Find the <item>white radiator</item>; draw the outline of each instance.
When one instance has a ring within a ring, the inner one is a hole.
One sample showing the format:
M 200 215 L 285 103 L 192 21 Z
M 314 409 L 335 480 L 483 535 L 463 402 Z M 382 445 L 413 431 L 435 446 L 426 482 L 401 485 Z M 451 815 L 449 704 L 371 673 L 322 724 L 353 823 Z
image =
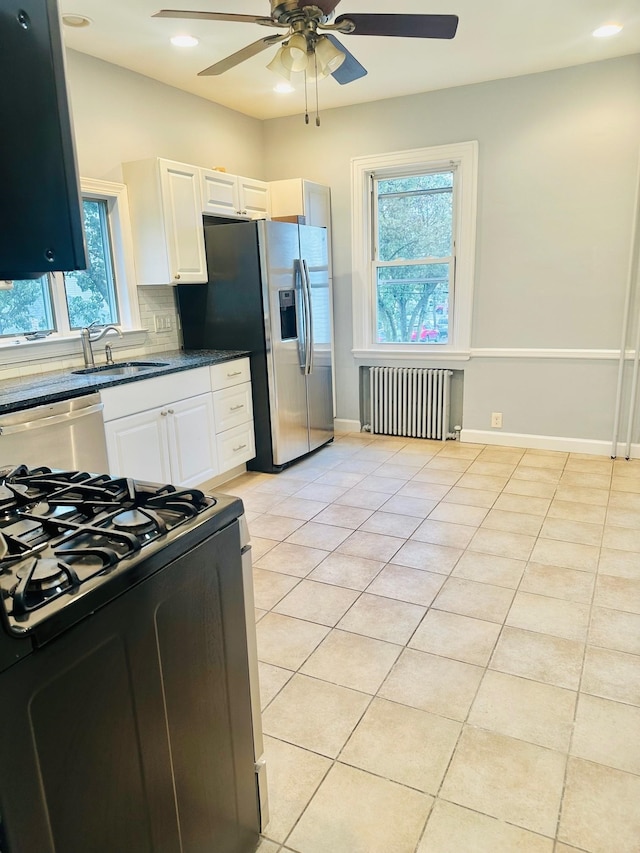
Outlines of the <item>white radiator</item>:
M 371 432 L 379 434 L 446 440 L 449 430 L 450 391 L 452 371 L 443 369 L 370 367 Z

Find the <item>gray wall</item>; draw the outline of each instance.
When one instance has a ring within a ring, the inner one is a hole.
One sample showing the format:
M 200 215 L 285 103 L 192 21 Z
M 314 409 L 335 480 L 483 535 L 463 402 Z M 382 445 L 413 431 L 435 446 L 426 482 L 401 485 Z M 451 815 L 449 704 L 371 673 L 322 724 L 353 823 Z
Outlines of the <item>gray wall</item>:
M 334 222 L 334 272 L 336 312 L 338 418 L 358 419 L 358 366 L 351 353 L 350 157 L 469 140 L 479 140 L 479 194 L 472 360 L 454 367 L 465 369 L 463 427 L 475 430 L 489 430 L 491 411 L 504 412 L 503 431 L 605 440 L 610 438 L 617 363 L 611 351 L 619 347 L 623 296 L 630 251 L 632 210 L 640 135 L 640 55 L 556 71 L 325 111 L 320 129 L 305 125 L 301 116 L 265 121 L 266 173 L 269 180 L 301 175 L 331 185 Z M 542 349 L 546 358 L 532 358 L 521 350 Z M 501 358 L 487 357 L 486 349 L 506 349 Z M 568 357 L 556 350 L 581 350 Z
M 122 181 L 121 163 L 131 160 L 159 157 L 210 167 L 223 166 L 231 173 L 263 179 L 264 175 L 263 123 L 255 119 L 138 74 L 78 52 L 67 51 L 67 75 L 75 130 L 79 171 L 82 176 L 105 180 Z

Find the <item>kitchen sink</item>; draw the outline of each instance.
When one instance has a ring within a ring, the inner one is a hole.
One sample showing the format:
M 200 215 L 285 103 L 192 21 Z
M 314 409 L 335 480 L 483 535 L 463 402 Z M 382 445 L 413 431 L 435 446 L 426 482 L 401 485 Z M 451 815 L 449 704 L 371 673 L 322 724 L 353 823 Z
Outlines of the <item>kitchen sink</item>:
M 108 376 L 116 376 L 123 375 L 128 376 L 147 371 L 153 368 L 167 366 L 167 362 L 154 362 L 133 361 L 129 362 L 123 362 L 93 367 L 72 371 L 72 373 L 83 375 L 96 374 Z

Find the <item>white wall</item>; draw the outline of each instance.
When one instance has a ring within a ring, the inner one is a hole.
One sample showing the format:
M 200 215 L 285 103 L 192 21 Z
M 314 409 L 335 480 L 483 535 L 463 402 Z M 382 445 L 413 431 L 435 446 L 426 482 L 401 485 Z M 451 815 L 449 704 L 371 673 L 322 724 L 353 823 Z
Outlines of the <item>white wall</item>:
M 629 257 L 631 220 L 640 136 L 640 55 L 561 70 L 321 112 L 322 127 L 306 126 L 301 116 L 265 121 L 266 174 L 269 181 L 301 174 L 331 186 L 334 223 L 334 273 L 336 312 L 338 418 L 358 419 L 358 365 L 351 355 L 350 157 L 375 153 L 478 139 L 480 143 L 478 227 L 472 357 L 465 365 L 463 427 L 469 431 L 489 429 L 491 411 L 504 412 L 503 433 L 522 433 L 605 441 L 610 439 L 616 368 L 615 349 L 619 346 L 623 295 Z M 568 348 L 582 350 L 580 359 L 556 352 Z M 526 357 L 529 349 L 543 349 L 545 358 Z M 507 350 L 502 358 L 486 357 L 495 348 Z

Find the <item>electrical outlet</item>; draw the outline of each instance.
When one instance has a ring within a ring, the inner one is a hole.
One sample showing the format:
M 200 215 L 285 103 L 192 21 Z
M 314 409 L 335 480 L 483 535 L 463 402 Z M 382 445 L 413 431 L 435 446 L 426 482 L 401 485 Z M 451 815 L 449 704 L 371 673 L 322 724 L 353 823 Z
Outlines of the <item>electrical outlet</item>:
M 502 420 L 503 416 L 501 412 L 493 412 L 491 415 L 491 428 L 502 428 L 503 422 Z

